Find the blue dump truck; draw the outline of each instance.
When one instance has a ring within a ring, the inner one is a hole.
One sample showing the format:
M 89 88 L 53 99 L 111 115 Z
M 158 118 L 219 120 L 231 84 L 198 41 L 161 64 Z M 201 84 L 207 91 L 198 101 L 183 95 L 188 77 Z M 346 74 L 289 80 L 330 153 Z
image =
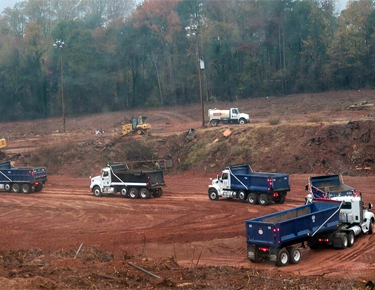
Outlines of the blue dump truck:
M 333 174 L 329 175 L 323 175 L 311 177 L 308 178 L 308 183 L 305 187 L 305 190 L 316 198 L 332 198 L 342 196 L 357 196 L 356 191 L 350 186 L 345 184 L 341 175 L 337 174 Z
M 332 246 L 335 248 L 343 249 L 353 246 L 355 240 L 355 236 L 362 234 L 373 234 L 374 219 L 374 215 L 371 211 L 372 205 L 370 204 L 365 209 L 361 197 L 338 197 L 333 200 L 326 199 L 317 201 L 298 207 L 248 220 L 245 222 L 247 239 L 247 254 L 248 258 L 251 262 L 258 263 L 264 260 L 268 260 L 274 262 L 279 266 L 284 266 L 289 263 L 296 264 L 300 262 L 302 255 L 300 248 L 305 246 L 306 242 L 310 249 L 315 249 L 325 246 Z
M 0 189 L 10 192 L 18 193 L 21 192 L 26 194 L 32 192 L 38 192 L 42 190 L 47 180 L 47 173 L 45 167 L 13 167 L 10 161 L 0 162 Z
M 254 172 L 249 165 L 235 165 L 226 167 L 222 172 L 221 177 L 217 176 L 217 178 L 210 181 L 212 182 L 208 187 L 208 197 L 212 200 L 217 200 L 221 197 L 236 198 L 244 202 L 248 202 L 251 204 L 256 204 L 267 205 L 272 202 L 279 203 L 284 203 L 288 191 L 290 191 L 289 174 L 281 173 Z

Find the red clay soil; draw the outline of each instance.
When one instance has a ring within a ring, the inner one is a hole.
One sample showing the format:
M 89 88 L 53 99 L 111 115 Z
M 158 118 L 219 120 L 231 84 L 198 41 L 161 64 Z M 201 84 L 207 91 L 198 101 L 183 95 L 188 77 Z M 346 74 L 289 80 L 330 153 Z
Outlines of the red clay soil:
M 303 188 L 308 176 L 291 176 L 292 189 L 283 205 L 275 204 L 265 207 L 223 199 L 216 201 L 209 200 L 206 191 L 210 175 L 185 173 L 166 177 L 167 184 L 162 197 L 148 200 L 135 200 L 113 196 L 96 198 L 89 192 L 89 178 L 74 178 L 67 176 L 51 176 L 43 192 L 26 195 L 9 193 L 2 193 L 0 197 L 0 245 L 0 282 L 9 289 L 34 288 L 108 288 L 115 287 L 160 289 L 164 288 L 261 289 L 351 289 L 362 289 L 369 280 L 374 280 L 375 266 L 375 235 L 359 236 L 353 247 L 345 250 L 327 249 L 315 250 L 303 249 L 301 263 L 280 268 L 268 263 L 254 264 L 247 260 L 244 220 L 303 204 L 305 195 Z M 365 202 L 375 203 L 374 176 L 352 178 L 347 176 L 345 181 L 364 193 Z M 129 261 L 164 279 L 154 278 L 131 267 Z M 76 251 L 83 242 L 83 246 L 75 260 Z
M 89 188 L 90 182 L 89 177 L 75 178 L 69 175 L 52 175 L 41 192 L 28 195 L 0 192 L 0 289 L 237 289 L 371 289 L 371 281 L 375 281 L 375 235 L 365 235 L 357 238 L 353 247 L 344 250 L 328 249 L 312 250 L 308 248 L 302 249 L 302 259 L 299 264 L 279 267 L 269 263 L 253 264 L 247 258 L 245 220 L 266 214 L 302 205 L 306 194 L 304 188 L 308 175 L 291 175 L 292 190 L 288 195 L 285 204 L 273 204 L 265 207 L 223 199 L 212 201 L 207 197 L 207 186 L 216 174 L 201 172 L 186 172 L 173 175 L 166 173 L 165 179 L 166 183 L 162 197 L 147 200 L 122 198 L 118 196 L 94 197 Z M 67 119 L 68 134 L 61 134 L 61 119 L 54 119 L 15 123 L 0 124 L 1 135 L 7 138 L 9 147 L 6 152 L 23 154 L 43 144 L 55 144 L 64 140 L 84 141 L 96 139 L 95 130 L 104 130 L 103 138 L 117 132 L 125 115 L 146 114 L 153 127 L 153 134 L 172 134 L 199 127 L 199 105 L 160 110 L 122 112 Z M 375 101 L 375 92 L 342 92 L 318 95 L 295 96 L 242 101 L 235 104 L 215 104 L 215 107 L 239 106 L 244 111 L 251 112 L 253 123 L 262 124 L 271 116 L 276 114 L 288 122 L 303 122 L 312 116 L 316 118 L 325 116 L 333 121 L 366 118 L 367 111 L 348 111 L 344 108 L 361 100 Z M 375 176 L 370 174 L 366 176 L 345 176 L 344 181 L 363 194 L 365 203 L 375 203 Z M 130 263 L 140 266 L 158 277 L 152 276 L 133 267 Z

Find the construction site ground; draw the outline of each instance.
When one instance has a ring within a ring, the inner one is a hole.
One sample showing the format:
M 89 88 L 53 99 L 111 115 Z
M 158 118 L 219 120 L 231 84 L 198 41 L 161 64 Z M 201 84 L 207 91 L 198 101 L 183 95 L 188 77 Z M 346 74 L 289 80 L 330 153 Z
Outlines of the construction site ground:
M 247 258 L 245 220 L 302 205 L 306 194 L 304 188 L 309 175 L 333 171 L 331 167 L 327 168 L 306 162 L 313 173 L 299 172 L 284 160 L 285 167 L 274 161 L 275 169 L 290 172 L 291 189 L 284 204 L 272 204 L 268 206 L 252 205 L 229 199 L 209 200 L 207 193 L 208 183 L 223 169 L 215 163 L 205 171 L 203 166 L 182 172 L 174 168 L 164 171 L 166 186 L 161 197 L 147 200 L 122 198 L 117 196 L 94 197 L 90 191 L 90 175 L 98 174 L 98 168 L 106 165 L 92 162 L 78 158 L 74 162 L 64 165 L 61 170 L 50 171 L 45 188 L 41 192 L 24 195 L 0 191 L 0 289 L 371 289 L 375 281 L 375 235 L 364 235 L 357 238 L 353 247 L 342 250 L 328 248 L 316 250 L 302 248 L 302 259 L 299 264 L 280 267 L 268 262 L 253 264 Z M 143 114 L 148 116 L 148 121 L 152 126 L 152 135 L 162 138 L 183 133 L 192 127 L 198 132 L 230 129 L 236 135 L 233 125 L 221 125 L 217 128 L 201 128 L 200 105 L 163 108 L 141 111 L 106 113 L 83 117 L 67 117 L 67 133 L 62 133 L 61 118 L 0 124 L 0 134 L 7 139 L 8 146 L 4 151 L 9 159 L 19 163 L 29 160 L 44 146 L 53 147 L 65 142 L 89 146 L 98 142 L 105 144 L 112 140 L 126 118 Z M 251 123 L 238 127 L 241 131 L 270 126 L 270 117 L 277 116 L 290 127 L 290 138 L 293 138 L 294 126 L 317 124 L 322 127 L 353 122 L 362 122 L 371 139 L 374 127 L 370 109 L 362 110 L 346 110 L 349 105 L 365 100 L 374 103 L 375 91 L 351 91 L 320 94 L 244 100 L 233 103 L 206 103 L 206 109 L 213 107 L 224 108 L 237 107 L 251 115 Z M 375 180 L 370 151 L 360 169 L 356 163 L 350 170 L 353 174 L 345 174 L 344 181 L 363 194 L 364 202 L 375 204 Z M 317 160 L 329 160 L 326 150 L 315 150 Z M 366 150 L 374 150 L 374 143 L 366 142 Z M 136 140 L 147 136 L 128 136 Z M 138 266 L 148 272 L 140 271 L 134 266 Z M 284 154 L 279 154 L 277 159 L 283 159 Z M 71 172 L 85 172 L 79 175 Z M 171 156 L 175 164 L 179 162 Z

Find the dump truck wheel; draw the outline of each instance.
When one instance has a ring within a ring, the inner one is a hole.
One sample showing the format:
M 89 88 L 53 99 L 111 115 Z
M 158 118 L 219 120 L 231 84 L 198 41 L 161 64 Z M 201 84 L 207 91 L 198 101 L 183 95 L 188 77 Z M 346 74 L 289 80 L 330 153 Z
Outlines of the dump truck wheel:
M 342 249 L 346 249 L 348 245 L 348 237 L 346 233 L 342 233 L 341 237 L 342 243 Z
M 137 188 L 131 188 L 129 191 L 129 195 L 131 199 L 137 199 L 139 196 L 139 192 Z
M 4 185 L 4 187 L 5 191 L 10 192 L 11 190 L 11 184 L 8 183 Z
M 241 118 L 239 121 L 239 124 L 246 124 L 246 119 Z
M 146 188 L 141 188 L 140 192 L 139 193 L 139 194 L 142 199 L 146 199 L 150 198 L 151 195 L 148 189 Z
M 254 193 L 250 193 L 247 198 L 248 203 L 253 204 L 254 204 L 254 205 L 258 203 L 258 194 Z
M 152 195 L 156 198 L 163 196 L 162 195 L 162 189 L 160 188 L 156 188 L 158 189 L 155 189 Z
M 15 193 L 19 193 L 21 189 L 21 187 L 18 183 L 14 183 L 13 185 L 12 183 L 11 190 L 11 191 Z
M 368 234 L 370 235 L 373 234 L 374 221 L 372 220 L 371 219 L 369 226 Z
M 94 186 L 93 190 L 92 188 L 93 195 L 97 197 L 101 197 L 102 195 L 102 193 L 99 186 Z
M 285 201 L 285 196 L 281 194 L 279 194 L 279 196 L 275 199 L 275 203 L 280 204 L 284 203 Z
M 355 236 L 353 232 L 352 231 L 348 233 L 348 247 L 352 247 L 354 244 L 355 240 Z
M 28 184 L 23 184 L 21 187 L 21 192 L 25 194 L 26 194 L 30 193 L 31 189 L 31 186 Z
M 269 199 L 267 195 L 265 194 L 261 194 L 259 197 L 258 201 L 260 205 L 261 205 L 265 206 L 269 204 Z
M 218 194 L 216 190 L 217 189 L 210 189 L 208 193 L 209 199 L 212 200 L 218 200 L 219 198 Z
M 35 185 L 35 192 L 40 192 L 43 188 L 43 184 L 39 183 L 36 187 Z
M 126 187 L 121 187 L 120 190 L 120 195 L 123 197 L 128 197 L 128 191 Z
M 239 201 L 240 199 L 242 202 L 246 202 L 246 196 L 247 198 L 245 191 L 239 191 L 238 194 Z
M 300 249 L 296 247 L 293 247 L 288 249 L 290 259 L 290 263 L 293 264 L 298 264 L 300 262 L 302 255 Z
M 278 250 L 277 259 L 277 260 L 276 264 L 279 266 L 284 266 L 288 264 L 289 262 L 290 257 L 289 256 L 289 252 L 285 249 L 280 249 L 282 250 Z

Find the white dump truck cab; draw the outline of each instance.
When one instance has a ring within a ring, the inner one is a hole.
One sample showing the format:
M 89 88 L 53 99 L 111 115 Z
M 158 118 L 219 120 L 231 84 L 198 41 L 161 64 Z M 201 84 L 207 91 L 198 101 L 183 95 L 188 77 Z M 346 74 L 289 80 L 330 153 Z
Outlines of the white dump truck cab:
M 101 193 L 115 193 L 115 188 L 113 187 L 111 187 L 112 182 L 111 173 L 111 169 L 108 167 L 106 167 L 101 170 L 101 175 L 93 177 L 91 177 L 91 182 L 90 187 L 91 191 L 92 191 L 94 187 L 99 187 Z
M 350 226 L 357 236 L 360 232 L 365 233 L 372 233 L 375 219 L 374 218 L 374 214 L 371 210 L 373 206 L 370 203 L 366 208 L 360 196 L 353 197 L 344 196 L 340 197 L 331 198 L 334 200 L 341 201 L 342 205 L 340 211 L 340 223 Z M 356 224 L 356 227 L 351 226 Z
M 227 197 L 231 198 L 231 197 L 235 198 L 236 196 L 236 192 L 230 190 L 230 184 L 231 184 L 230 180 L 231 176 L 230 171 L 226 169 L 227 170 L 223 170 L 221 176 L 218 175 L 216 179 L 214 179 L 210 178 L 211 182 L 212 183 L 208 186 L 209 188 L 209 192 L 213 192 L 211 193 L 213 194 L 217 193 L 218 197 Z

